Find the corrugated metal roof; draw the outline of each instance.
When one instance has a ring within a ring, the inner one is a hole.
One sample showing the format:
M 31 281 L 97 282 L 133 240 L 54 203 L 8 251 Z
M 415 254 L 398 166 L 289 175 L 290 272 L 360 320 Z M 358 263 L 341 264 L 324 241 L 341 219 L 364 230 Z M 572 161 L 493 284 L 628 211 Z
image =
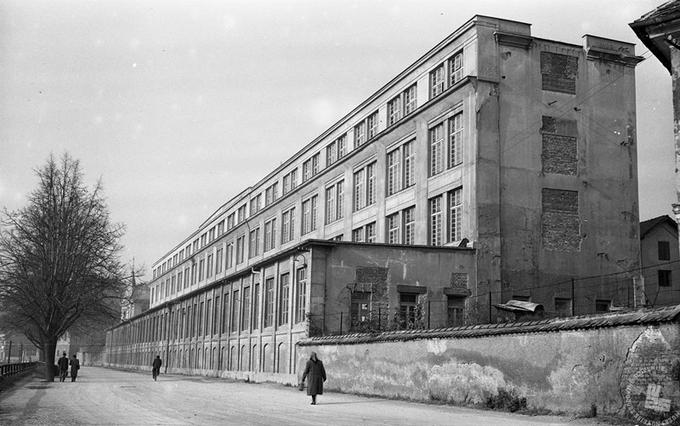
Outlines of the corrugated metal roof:
M 680 305 L 615 313 L 600 314 L 519 322 L 491 324 L 422 330 L 410 330 L 394 331 L 372 334 L 353 334 L 338 336 L 329 336 L 308 338 L 300 341 L 299 345 L 303 346 L 333 344 L 355 344 L 385 341 L 402 341 L 437 338 L 465 338 L 512 334 L 519 334 L 573 330 L 661 323 L 677 321 L 680 314 Z

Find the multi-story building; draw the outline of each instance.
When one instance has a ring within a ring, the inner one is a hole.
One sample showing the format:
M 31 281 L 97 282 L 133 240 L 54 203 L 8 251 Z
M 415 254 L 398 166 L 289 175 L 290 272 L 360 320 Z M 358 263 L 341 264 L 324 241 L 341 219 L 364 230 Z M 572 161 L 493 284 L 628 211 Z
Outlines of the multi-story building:
M 514 299 L 535 301 L 554 313 L 589 313 L 630 299 L 630 287 L 613 289 L 605 279 L 575 288 L 573 278 L 621 274 L 628 281 L 639 271 L 639 246 L 634 66 L 640 61 L 632 44 L 587 35 L 580 46 L 532 37 L 529 24 L 476 15 L 264 178 L 223 205 L 153 266 L 149 311 L 112 330 L 109 335 L 110 363 L 148 365 L 156 351 L 170 358 L 169 367 L 181 372 L 190 369 L 293 373 L 296 365 L 295 341 L 310 334 L 339 332 L 376 327 L 408 327 L 416 323 L 432 327 L 496 321 L 500 314 L 492 305 Z
M 678 277 L 678 264 L 680 260 L 680 254 L 678 244 L 678 227 L 676 222 L 667 215 L 663 215 L 640 223 L 641 264 L 645 282 L 646 305 L 654 306 L 680 304 L 680 287 Z

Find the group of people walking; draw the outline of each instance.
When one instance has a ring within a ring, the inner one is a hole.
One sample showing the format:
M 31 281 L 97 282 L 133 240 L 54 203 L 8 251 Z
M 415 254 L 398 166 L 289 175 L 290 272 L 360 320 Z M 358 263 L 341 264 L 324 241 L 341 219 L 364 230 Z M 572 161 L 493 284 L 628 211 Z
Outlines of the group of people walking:
M 72 382 L 75 382 L 80 368 L 80 364 L 75 354 L 73 355 L 71 359 L 68 358 L 66 352 L 63 352 L 62 358 L 59 358 L 58 363 L 60 382 L 64 382 L 68 374 L 69 365 L 71 368 L 70 374 Z

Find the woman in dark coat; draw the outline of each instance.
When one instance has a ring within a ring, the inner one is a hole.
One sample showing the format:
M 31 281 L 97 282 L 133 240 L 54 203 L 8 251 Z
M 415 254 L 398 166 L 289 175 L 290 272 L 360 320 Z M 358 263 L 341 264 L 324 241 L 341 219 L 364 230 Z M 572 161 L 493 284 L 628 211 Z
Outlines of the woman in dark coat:
M 318 359 L 316 353 L 312 351 L 310 358 L 307 362 L 302 378 L 303 384 L 307 376 L 309 379 L 307 385 L 307 394 L 312 397 L 311 405 L 316 405 L 316 395 L 323 394 L 323 383 L 326 379 L 326 373 L 322 361 Z

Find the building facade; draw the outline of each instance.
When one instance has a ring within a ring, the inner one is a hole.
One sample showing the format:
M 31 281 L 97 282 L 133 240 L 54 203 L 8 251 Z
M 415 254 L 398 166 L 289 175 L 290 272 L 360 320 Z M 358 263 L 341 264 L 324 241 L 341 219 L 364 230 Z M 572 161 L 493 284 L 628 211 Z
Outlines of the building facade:
M 588 313 L 638 297 L 629 284 L 614 289 L 606 279 L 592 281 L 575 292 L 573 277 L 619 275 L 628 283 L 640 267 L 638 215 L 634 67 L 640 60 L 631 44 L 588 35 L 577 45 L 532 37 L 529 24 L 476 15 L 270 174 L 223 205 L 195 231 L 153 265 L 149 312 L 131 319 L 109 332 L 111 364 L 149 364 L 151 352 L 181 350 L 174 368 L 292 373 L 295 336 L 360 331 L 378 318 L 382 327 L 405 327 L 429 320 L 429 327 L 498 321 L 500 315 L 492 306 L 513 299 L 541 303 L 550 312 L 560 314 Z M 251 339 L 278 338 L 275 316 L 286 311 L 287 346 Z M 205 341 L 206 328 L 218 333 L 219 345 L 179 348 L 180 342 Z M 149 342 L 142 352 L 133 355 L 128 345 Z M 325 256 L 347 269 L 327 267 Z
M 680 260 L 679 248 L 676 243 L 678 239 L 678 227 L 676 222 L 668 216 L 664 215 L 641 222 L 640 227 L 641 261 L 643 274 L 645 279 L 645 288 L 646 304 L 652 306 L 680 304 L 680 282 L 678 278 L 678 264 Z
M 648 48 L 670 73 L 672 84 L 673 110 L 675 158 L 675 189 L 676 195 L 675 200 L 670 200 L 672 205 L 676 223 L 680 223 L 680 2 L 674 1 L 668 1 L 657 8 L 647 13 L 629 25 L 647 48 Z

